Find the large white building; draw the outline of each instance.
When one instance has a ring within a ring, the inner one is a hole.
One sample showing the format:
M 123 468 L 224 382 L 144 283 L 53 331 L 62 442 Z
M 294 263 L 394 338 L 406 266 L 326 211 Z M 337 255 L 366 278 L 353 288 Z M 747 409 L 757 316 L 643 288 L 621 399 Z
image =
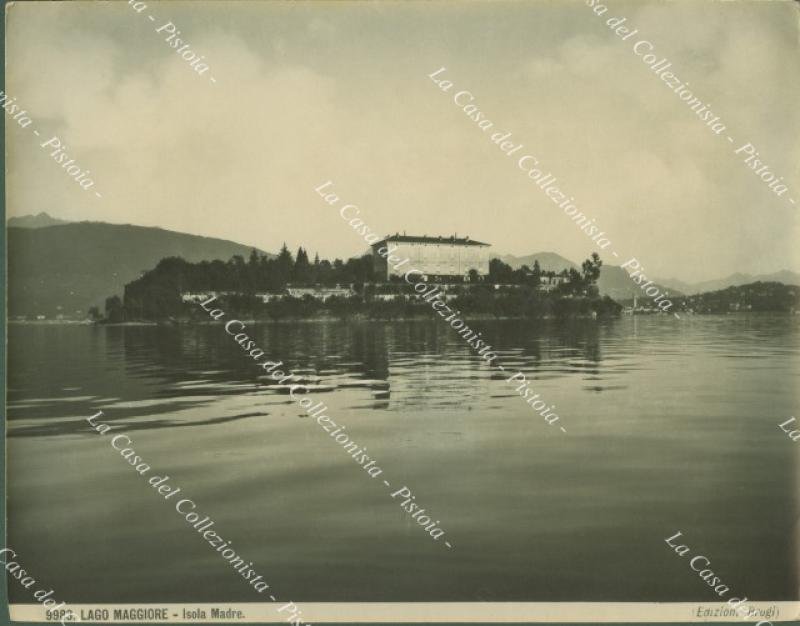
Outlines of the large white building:
M 403 276 L 409 269 L 416 269 L 428 276 L 438 276 L 454 278 L 467 278 L 471 269 L 476 270 L 479 275 L 487 275 L 489 270 L 489 252 L 490 244 L 472 240 L 468 237 L 460 238 L 455 236 L 445 237 L 411 236 L 395 234 L 371 245 L 376 269 L 380 272 L 385 272 L 384 276 L 387 280 L 393 275 Z M 392 266 L 398 265 L 398 261 L 386 262 L 387 255 L 400 260 L 408 258 L 408 262 L 396 269 Z

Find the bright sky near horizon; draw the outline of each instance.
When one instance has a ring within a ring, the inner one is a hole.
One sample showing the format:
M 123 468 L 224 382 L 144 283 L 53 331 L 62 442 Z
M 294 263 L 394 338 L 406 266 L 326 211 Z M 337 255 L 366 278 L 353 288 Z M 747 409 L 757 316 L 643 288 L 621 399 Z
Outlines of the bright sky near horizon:
M 7 9 L 7 93 L 27 110 L 42 138 L 6 119 L 8 216 L 47 212 L 56 218 L 146 225 L 228 239 L 275 252 L 284 241 L 330 258 L 359 254 L 366 245 L 313 190 L 331 179 L 343 202 L 358 204 L 363 218 L 376 232 L 465 236 L 491 243 L 495 252 L 520 255 L 550 250 L 577 261 L 592 253 L 591 241 L 487 137 L 497 129 L 508 132 L 553 175 L 581 209 L 592 216 L 624 255 L 637 257 L 650 275 L 696 282 L 740 272 L 800 271 L 800 209 L 773 194 L 722 138 L 714 134 L 630 49 L 635 40 L 647 39 L 691 90 L 721 116 L 737 143 L 750 142 L 800 202 L 800 85 L 798 81 L 800 5 L 792 1 L 714 2 L 704 0 L 608 2 L 608 13 L 598 18 L 583 0 L 528 2 L 242 2 L 147 2 L 153 23 L 125 2 L 17 2 Z M 102 199 L 81 189 L 39 144 L 57 134 L 81 167 L 90 170 Z M 217 83 L 197 75 L 154 29 L 171 20 L 194 51 L 204 56 Z M 466 88 L 494 127 L 485 134 L 453 103 L 453 93 Z M 611 16 L 622 17 L 640 33 L 624 42 L 603 24 Z M 442 93 L 427 76 L 444 65 L 455 90 Z

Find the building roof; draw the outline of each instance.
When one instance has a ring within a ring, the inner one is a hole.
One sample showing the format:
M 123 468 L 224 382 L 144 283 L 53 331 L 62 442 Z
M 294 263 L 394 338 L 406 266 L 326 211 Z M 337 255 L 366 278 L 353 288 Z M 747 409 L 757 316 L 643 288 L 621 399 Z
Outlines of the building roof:
M 454 235 L 447 237 L 410 236 L 395 234 L 386 237 L 382 240 L 371 245 L 373 248 L 385 243 L 415 243 L 444 244 L 470 246 L 490 246 L 491 244 L 473 240 L 468 237 L 460 238 Z

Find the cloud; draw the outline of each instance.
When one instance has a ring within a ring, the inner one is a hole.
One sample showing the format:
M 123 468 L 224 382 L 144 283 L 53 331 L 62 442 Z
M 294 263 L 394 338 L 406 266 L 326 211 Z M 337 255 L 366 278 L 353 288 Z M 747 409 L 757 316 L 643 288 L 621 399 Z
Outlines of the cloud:
M 80 190 L 23 129 L 10 128 L 9 213 L 20 214 L 46 210 L 65 218 L 130 222 L 223 237 L 275 251 L 284 240 L 333 257 L 361 253 L 363 246 L 312 189 L 331 178 L 345 201 L 357 203 L 374 230 L 446 234 L 457 232 L 492 242 L 498 252 L 522 254 L 549 249 L 578 260 L 591 253 L 588 240 L 488 138 L 496 130 L 507 130 L 558 177 L 560 185 L 607 230 L 621 252 L 642 259 L 650 273 L 700 280 L 728 273 L 800 269 L 794 253 L 798 221 L 733 154 L 729 143 L 713 134 L 646 65 L 582 3 L 393 4 L 367 7 L 362 3 L 249 3 L 170 3 L 154 5 L 206 57 L 217 84 L 195 74 L 144 18 L 121 3 L 40 3 L 16 4 L 9 25 L 9 89 L 30 111 L 39 126 L 62 137 L 83 167 L 89 167 L 105 198 L 101 202 Z M 786 27 L 786 8 L 775 3 L 680 3 L 620 4 L 604 16 L 625 15 L 675 66 L 675 71 L 721 114 L 738 140 L 753 142 L 788 180 L 797 159 L 797 86 L 790 82 L 791 58 L 797 58 L 797 26 Z M 469 89 L 496 127 L 484 134 L 426 75 L 444 65 L 459 89 Z M 709 253 L 701 268 L 696 263 L 698 249 Z

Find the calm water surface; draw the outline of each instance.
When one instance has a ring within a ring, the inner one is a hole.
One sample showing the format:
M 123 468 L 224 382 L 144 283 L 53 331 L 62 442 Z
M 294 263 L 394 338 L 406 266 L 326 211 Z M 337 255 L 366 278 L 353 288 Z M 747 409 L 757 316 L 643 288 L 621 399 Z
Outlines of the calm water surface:
M 164 474 L 216 522 L 215 528 L 268 581 L 276 597 L 302 601 L 713 601 L 716 596 L 663 541 L 679 530 L 694 554 L 704 554 L 735 596 L 759 600 L 797 600 L 797 445 L 778 429 L 777 424 L 798 413 L 797 394 L 800 317 L 734 316 L 689 318 L 637 317 L 602 323 L 487 322 L 474 324 L 496 346 L 505 370 L 521 369 L 548 403 L 555 403 L 567 434 L 547 424 L 442 322 L 296 324 L 247 328 L 268 355 L 335 389 L 316 396 L 385 472 L 373 480 L 309 416 L 259 376 L 263 373 L 219 325 L 191 327 L 10 326 L 8 414 L 9 544 L 39 580 L 69 602 L 248 602 L 264 600 L 203 540 L 147 482 L 149 476 Z M 409 488 L 440 523 L 453 549 L 431 539 L 389 496 L 382 480 Z M 126 433 L 152 470 L 143 478 L 84 421 L 100 409 L 116 433 Z M 11 585 L 12 600 L 29 602 L 24 589 Z

